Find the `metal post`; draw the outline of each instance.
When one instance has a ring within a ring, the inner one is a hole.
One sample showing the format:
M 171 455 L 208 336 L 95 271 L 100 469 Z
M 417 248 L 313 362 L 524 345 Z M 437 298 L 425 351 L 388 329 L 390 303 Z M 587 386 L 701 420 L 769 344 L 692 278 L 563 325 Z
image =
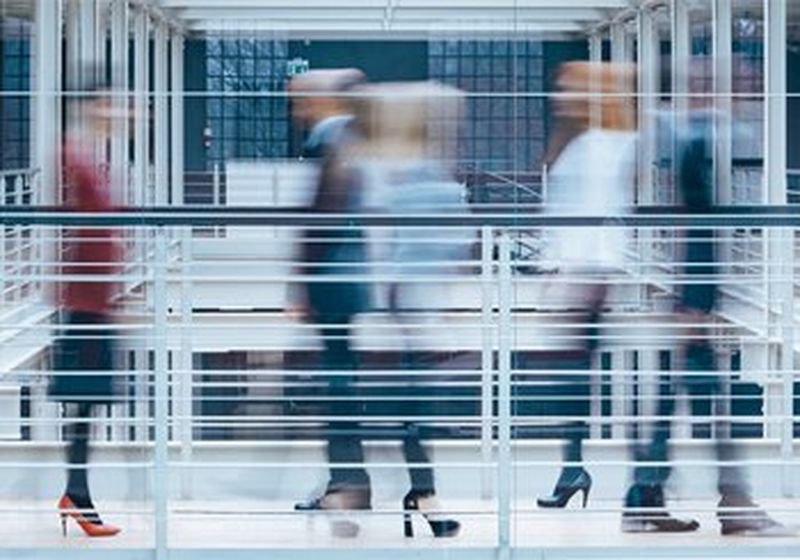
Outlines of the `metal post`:
M 179 32 L 173 32 L 171 42 L 171 186 L 170 196 L 172 205 L 182 205 L 184 201 L 184 87 L 184 38 Z
M 590 104 L 590 125 L 594 128 L 600 128 L 602 125 L 602 105 L 600 97 L 602 89 L 599 77 L 596 72 L 592 72 L 590 76 L 590 91 L 592 96 Z M 589 37 L 589 55 L 591 63 L 598 64 L 602 62 L 602 38 L 599 32 L 595 31 Z
M 658 36 L 655 26 L 653 11 L 644 9 L 639 12 L 637 25 L 638 39 L 637 43 L 638 53 L 639 124 L 640 129 L 638 182 L 639 186 L 638 204 L 651 205 L 655 203 L 655 188 L 653 172 L 655 161 L 656 144 L 655 125 L 656 95 L 659 90 L 658 84 L 660 55 L 658 45 Z
M 168 65 L 169 59 L 167 25 L 160 21 L 155 23 L 154 42 L 154 125 L 155 129 L 154 140 L 154 171 L 155 175 L 154 194 L 154 203 L 159 206 L 163 206 L 168 203 L 169 191 L 169 127 L 168 112 L 169 108 L 168 89 Z
M 168 403 L 169 394 L 168 385 L 169 380 L 168 363 L 167 328 L 168 301 L 167 284 L 168 264 L 167 231 L 162 227 L 158 227 L 155 233 L 155 260 L 153 264 L 153 337 L 155 380 L 154 422 L 155 426 L 154 476 L 155 526 L 156 560 L 166 560 L 168 553 L 168 508 L 169 490 L 168 449 L 169 437 L 168 424 L 169 420 Z
M 769 204 L 787 204 L 787 55 L 788 35 L 787 28 L 788 12 L 787 3 L 783 0 L 764 0 L 765 46 L 766 77 L 765 81 L 766 139 L 764 166 L 765 191 Z M 776 310 L 781 322 L 777 329 L 780 334 L 780 348 L 781 402 L 778 408 L 782 416 L 780 431 L 783 493 L 790 496 L 792 483 L 789 468 L 793 456 L 794 354 L 794 230 L 784 228 L 769 232 L 771 239 L 769 264 L 771 277 L 777 274 L 778 278 L 772 280 L 769 292 L 770 302 L 776 300 L 781 303 Z
M 549 198 L 549 166 L 547 162 L 542 163 L 542 175 L 541 180 L 542 182 L 541 199 L 542 204 L 546 203 Z
M 135 177 L 136 183 L 131 201 L 134 206 L 143 206 L 147 189 L 149 173 L 149 113 L 148 109 L 149 83 L 149 15 L 142 9 L 136 14 L 134 39 L 135 79 L 134 109 L 135 115 L 134 145 Z
M 639 437 L 646 441 L 650 439 L 650 430 L 654 423 L 652 418 L 658 413 L 659 385 L 660 374 L 659 369 L 659 349 L 644 348 L 638 352 L 639 359 L 638 364 L 639 409 L 638 416 Z
M 135 11 L 134 24 L 134 104 L 134 180 L 129 201 L 136 208 L 144 205 L 149 173 L 149 114 L 148 107 L 149 83 L 149 15 L 142 9 Z M 134 415 L 136 419 L 135 440 L 144 443 L 149 437 L 146 419 L 149 415 L 148 393 L 149 361 L 147 352 L 139 342 L 136 357 L 136 368 L 134 404 Z M 137 265 L 135 270 L 146 276 L 144 266 L 150 230 L 142 229 L 136 232 L 135 259 Z
M 689 8 L 685 0 L 673 0 L 671 8 L 672 15 L 671 22 L 672 64 L 671 73 L 672 77 L 673 143 L 673 183 L 677 185 L 678 169 L 678 147 L 679 133 L 685 130 L 688 116 L 690 85 L 691 40 Z M 677 201 L 677 191 L 673 196 Z
M 615 21 L 610 26 L 611 61 L 616 63 L 627 62 L 626 34 L 625 23 L 620 21 Z
M 29 179 L 38 204 L 45 205 L 57 205 L 60 200 L 60 168 L 58 144 L 61 137 L 60 116 L 61 65 L 52 62 L 61 59 L 62 5 L 59 0 L 37 0 L 36 13 L 34 77 L 36 91 L 35 108 L 32 124 L 32 163 L 39 171 L 37 176 Z M 57 253 L 57 241 L 52 238 L 56 229 L 38 228 L 40 263 L 53 263 Z M 54 283 L 46 284 L 44 280 L 41 295 L 46 302 L 54 299 L 55 287 Z M 2 227 L 1 241 L 3 257 L 1 267 L 5 271 L 6 228 Z M 52 273 L 52 267 L 44 265 L 38 269 L 44 278 Z M 0 301 L 4 298 L 5 282 L 0 282 Z M 1 186 L 5 190 L 5 178 Z
M 629 351 L 623 350 L 614 350 L 611 354 L 612 365 L 611 386 L 611 414 L 613 419 L 624 418 L 629 415 L 630 405 L 629 398 L 632 392 L 629 386 L 631 377 L 631 363 L 629 359 Z M 614 439 L 624 439 L 627 435 L 627 425 L 625 420 L 621 422 L 615 422 L 611 427 L 611 437 Z
M 77 50 L 76 70 L 78 79 L 73 85 L 73 92 L 76 88 L 81 91 L 98 76 L 92 75 L 97 61 L 96 31 L 97 27 L 97 7 L 96 0 L 80 0 L 77 4 L 78 19 Z M 96 141 L 96 136 L 87 134 L 83 135 L 94 140 L 93 146 L 96 150 L 100 144 Z M 80 127 L 86 126 L 82 115 L 75 115 L 79 120 Z
M 212 176 L 212 205 L 215 206 L 221 204 L 221 186 L 220 167 L 218 163 L 214 163 L 213 167 Z
M 65 51 L 66 57 L 65 74 L 67 87 L 74 89 L 79 84 L 80 76 L 79 66 L 80 58 L 80 47 L 78 38 L 80 34 L 80 11 L 79 0 L 64 0 L 64 6 Z
M 120 118 L 128 111 L 129 73 L 129 17 L 127 0 L 112 0 L 110 8 L 111 82 L 112 99 L 111 104 L 117 117 L 113 119 L 110 142 L 111 147 L 110 158 L 110 173 L 115 201 L 123 205 L 130 201 L 129 164 L 129 130 L 127 118 Z M 124 441 L 126 429 L 124 422 L 118 421 L 111 424 L 115 441 Z M 116 420 L 121 420 L 124 413 L 118 406 L 111 406 L 111 417 Z M 130 234 L 125 232 L 126 239 Z
M 513 470 L 511 442 L 512 398 L 512 367 L 511 358 L 512 324 L 511 317 L 512 295 L 511 242 L 508 233 L 502 233 L 499 242 L 499 337 L 498 368 L 498 522 L 499 547 L 501 559 L 510 557 L 511 541 L 511 507 Z
M 177 379 L 178 395 L 177 403 L 178 424 L 178 436 L 180 441 L 181 461 L 184 467 L 181 473 L 181 499 L 190 499 L 192 487 L 192 470 L 188 467 L 192 459 L 193 432 L 192 428 L 193 418 L 193 360 L 192 337 L 192 315 L 193 311 L 192 296 L 192 233 L 191 228 L 185 228 L 182 233 L 181 248 L 181 334 L 179 375 Z
M 492 291 L 494 235 L 492 227 L 484 226 L 481 231 L 482 258 L 481 263 L 481 293 L 482 309 L 481 313 L 482 335 L 482 371 L 481 394 L 481 451 L 483 467 L 481 481 L 481 494 L 484 499 L 490 499 L 493 493 L 493 487 L 491 477 L 491 470 L 487 467 L 492 463 L 493 433 L 493 396 L 494 358 L 495 341 L 493 337 L 494 328 L 493 323 L 493 295 Z
M 592 439 L 601 439 L 603 428 L 602 419 L 603 415 L 602 406 L 603 402 L 602 387 L 602 366 L 599 352 L 593 352 L 591 357 L 590 388 L 590 415 L 591 421 L 589 427 L 589 437 Z
M 114 94 L 112 104 L 117 114 L 124 114 L 128 108 L 128 89 L 129 36 L 128 5 L 127 0 L 114 0 L 111 9 L 111 32 L 112 90 Z M 128 120 L 124 118 L 114 118 L 111 140 L 111 168 L 112 184 L 119 186 L 118 196 L 121 202 L 127 203 L 129 199 L 128 170 L 129 140 L 128 127 Z
M 61 2 L 56 0 L 37 0 L 36 9 L 35 52 L 35 85 L 36 89 L 35 112 L 33 122 L 33 166 L 39 169 L 37 198 L 40 205 L 55 205 L 58 200 L 59 173 L 56 163 L 58 141 L 59 135 L 57 113 L 58 97 L 61 86 L 60 71 L 61 65 L 54 63 L 60 53 L 61 21 Z
M 714 136 L 714 183 L 717 189 L 716 198 L 718 204 L 729 205 L 733 203 L 732 182 L 732 102 L 733 78 L 732 49 L 733 45 L 732 32 L 733 23 L 732 14 L 732 3 L 728 0 L 713 0 L 713 78 L 716 114 Z
M 765 90 L 766 131 L 765 162 L 765 174 L 767 202 L 771 204 L 785 204 L 787 200 L 787 46 L 787 3 L 783 0 L 764 0 L 765 28 L 765 56 L 766 72 L 764 84 Z

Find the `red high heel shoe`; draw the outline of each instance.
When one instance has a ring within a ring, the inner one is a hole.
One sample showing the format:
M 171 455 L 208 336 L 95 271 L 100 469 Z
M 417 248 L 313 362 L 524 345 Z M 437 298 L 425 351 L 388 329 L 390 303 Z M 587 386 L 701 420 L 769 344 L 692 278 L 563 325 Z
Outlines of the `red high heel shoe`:
M 93 521 L 87 518 L 82 511 L 78 508 L 70 497 L 66 494 L 58 501 L 58 506 L 61 522 L 63 535 L 67 536 L 67 518 L 72 517 L 88 537 L 110 537 L 119 533 L 121 529 L 112 525 L 104 524 L 97 516 L 97 521 Z

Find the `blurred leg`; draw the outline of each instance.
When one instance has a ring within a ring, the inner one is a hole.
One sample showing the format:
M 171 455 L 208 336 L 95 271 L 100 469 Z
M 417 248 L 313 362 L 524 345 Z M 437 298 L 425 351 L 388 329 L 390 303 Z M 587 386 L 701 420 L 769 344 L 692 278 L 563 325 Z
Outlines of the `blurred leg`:
M 92 410 L 92 405 L 85 403 L 67 405 L 67 409 L 74 408 L 70 413 L 72 419 L 77 420 L 67 425 L 66 430 L 67 445 L 66 456 L 68 465 L 66 490 L 65 494 L 69 496 L 78 508 L 88 510 L 94 510 L 88 483 L 88 469 L 90 426 L 89 420 Z M 95 512 L 91 511 L 84 514 L 87 519 L 99 522 L 99 518 Z
M 416 424 L 410 423 L 405 424 L 405 435 L 403 441 L 403 452 L 405 460 L 408 464 L 427 465 L 422 467 L 409 467 L 409 474 L 411 485 L 411 492 L 424 496 L 435 494 L 435 485 L 433 469 L 429 467 L 430 459 L 427 452 L 423 446 L 420 437 L 419 428 Z
M 354 385 L 357 377 L 346 372 L 356 370 L 357 360 L 350 344 L 350 336 L 349 319 L 335 318 L 327 322 L 321 331 L 324 345 L 322 363 L 324 369 L 334 372 L 329 377 L 330 397 L 332 401 L 330 408 L 332 419 L 327 427 L 328 457 L 331 464 L 329 488 L 334 489 L 353 486 L 369 487 L 369 478 L 364 468 L 355 466 L 341 467 L 333 466 L 341 463 L 364 465 L 364 458 L 360 423 L 352 418 L 360 413 Z

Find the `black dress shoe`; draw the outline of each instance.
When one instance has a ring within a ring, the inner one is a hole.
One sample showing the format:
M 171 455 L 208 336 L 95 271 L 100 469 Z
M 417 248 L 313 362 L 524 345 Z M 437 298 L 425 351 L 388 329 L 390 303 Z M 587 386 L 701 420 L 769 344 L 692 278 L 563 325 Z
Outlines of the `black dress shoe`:
M 313 511 L 321 509 L 320 505 L 321 503 L 322 497 L 314 497 L 302 502 L 298 502 L 294 504 L 294 511 Z
M 660 485 L 650 485 L 638 484 L 631 487 L 626 495 L 625 506 L 628 510 L 623 512 L 621 530 L 626 533 L 673 533 L 692 532 L 698 530 L 700 525 L 696 520 L 690 519 L 685 520 L 673 517 L 666 509 L 666 502 L 663 489 Z
M 774 537 L 791 537 L 797 534 L 797 530 L 785 526 L 771 518 L 765 511 L 752 502 L 749 498 L 735 499 L 724 497 L 719 503 L 717 516 L 721 525 L 721 535 L 727 536 Z
M 690 519 L 685 520 L 673 517 L 665 509 L 651 512 L 647 511 L 631 512 L 624 512 L 621 525 L 622 532 L 627 533 L 672 533 L 693 532 L 699 529 L 700 524 L 696 520 Z
M 435 505 L 435 495 L 431 492 L 423 493 L 412 490 L 406 494 L 403 500 L 404 522 L 404 535 L 409 538 L 414 536 L 413 526 L 411 514 L 414 512 L 421 514 L 430 528 L 433 535 L 437 538 L 457 536 L 461 527 L 460 523 L 456 520 L 439 517 L 426 508 L 430 505 Z
M 351 486 L 347 485 L 330 486 L 322 496 L 312 498 L 304 502 L 297 502 L 294 507 L 295 511 L 341 510 L 371 510 L 371 489 L 367 486 L 355 485 Z

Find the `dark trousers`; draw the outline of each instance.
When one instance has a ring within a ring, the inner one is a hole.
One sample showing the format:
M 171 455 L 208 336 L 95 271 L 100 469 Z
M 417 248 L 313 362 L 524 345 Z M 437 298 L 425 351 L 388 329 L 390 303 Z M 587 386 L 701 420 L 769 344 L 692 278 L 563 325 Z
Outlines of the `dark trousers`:
M 405 462 L 410 465 L 408 470 L 412 493 L 425 496 L 435 494 L 435 482 L 433 469 L 429 466 L 431 461 L 427 451 L 422 444 L 421 428 L 419 424 L 413 421 L 403 423 L 402 434 L 402 450 Z M 424 415 L 426 411 L 423 403 L 412 390 L 403 401 L 402 415 L 411 418 Z M 424 370 L 428 367 L 412 352 L 408 348 L 407 344 L 402 356 L 402 369 L 407 370 Z M 402 311 L 399 300 L 402 285 L 396 283 L 389 288 L 389 307 L 392 314 L 398 319 Z M 408 334 L 404 332 L 404 338 L 408 341 Z
M 654 425 L 651 441 L 644 445 L 635 445 L 633 451 L 634 461 L 660 463 L 656 465 L 637 465 L 633 472 L 633 485 L 626 498 L 626 505 L 633 507 L 664 506 L 662 504 L 641 503 L 647 501 L 643 496 L 660 494 L 647 493 L 646 489 L 663 488 L 671 473 L 669 462 L 669 439 L 671 435 L 672 418 L 675 408 L 675 392 L 682 387 L 687 391 L 691 399 L 692 415 L 710 415 L 713 411 L 713 397 L 722 395 L 722 384 L 715 365 L 713 350 L 709 344 L 703 342 L 689 346 L 686 351 L 686 371 L 699 373 L 695 375 L 669 377 L 661 387 L 657 413 L 660 418 Z M 718 491 L 722 497 L 749 497 L 749 489 L 742 468 L 729 464 L 737 459 L 737 450 L 730 438 L 730 423 L 726 420 L 718 420 L 714 422 L 720 436 L 714 439 L 715 456 L 720 465 L 718 469 Z
M 88 508 L 92 507 L 88 481 L 88 470 L 90 426 L 89 420 L 94 405 L 87 403 L 66 404 L 66 415 L 71 421 L 65 428 L 65 434 L 67 442 L 66 458 L 68 463 L 66 493 L 79 507 Z
M 598 283 L 590 284 L 579 287 L 580 292 L 579 296 L 584 310 L 581 320 L 584 327 L 581 335 L 583 348 L 579 351 L 578 362 L 578 369 L 592 370 L 592 359 L 599 345 L 600 329 L 600 322 L 609 287 L 601 278 Z M 584 421 L 575 421 L 567 424 L 564 428 L 564 437 L 566 441 L 563 453 L 563 461 L 574 464 L 565 468 L 565 475 L 571 475 L 572 471 L 580 471 L 583 467 L 577 464 L 583 461 L 583 442 L 589 435 L 589 425 Z M 571 378 L 572 388 L 575 393 L 590 398 L 590 374 L 586 375 L 577 375 Z M 571 368 L 575 357 L 571 357 L 567 367 Z
M 334 372 L 328 375 L 328 391 L 330 400 L 329 413 L 331 417 L 326 430 L 328 459 L 331 464 L 329 487 L 333 489 L 345 486 L 369 486 L 369 476 L 364 468 L 354 466 L 364 464 L 361 423 L 353 418 L 361 414 L 363 408 L 357 399 L 355 384 L 357 377 L 353 372 L 358 368 L 358 358 L 351 346 L 351 316 L 343 315 L 328 315 L 320 319 L 323 344 L 321 363 L 323 369 Z M 336 464 L 348 464 L 353 466 L 337 467 Z
M 411 487 L 411 491 L 416 494 L 426 496 L 435 494 L 435 482 L 433 469 L 430 465 L 431 461 L 427 451 L 422 444 L 421 426 L 417 422 L 408 421 L 403 424 L 402 439 L 402 449 L 405 462 L 410 465 L 408 470 Z M 411 418 L 426 414 L 423 400 L 418 398 L 412 390 L 403 402 L 403 416 Z M 405 351 L 403 359 L 403 366 L 405 370 L 413 370 L 428 369 L 425 365 L 418 361 L 411 352 Z

